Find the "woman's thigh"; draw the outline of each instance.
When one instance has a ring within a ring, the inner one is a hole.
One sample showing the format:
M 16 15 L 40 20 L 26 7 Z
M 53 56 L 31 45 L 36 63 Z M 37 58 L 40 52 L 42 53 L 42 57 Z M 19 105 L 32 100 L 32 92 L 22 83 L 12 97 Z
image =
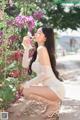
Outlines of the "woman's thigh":
M 36 86 L 32 86 L 29 88 L 24 88 L 23 91 L 23 95 L 26 97 L 31 94 L 37 95 L 41 97 L 43 97 L 52 101 L 54 101 L 59 100 L 59 99 L 55 93 L 47 87 Z

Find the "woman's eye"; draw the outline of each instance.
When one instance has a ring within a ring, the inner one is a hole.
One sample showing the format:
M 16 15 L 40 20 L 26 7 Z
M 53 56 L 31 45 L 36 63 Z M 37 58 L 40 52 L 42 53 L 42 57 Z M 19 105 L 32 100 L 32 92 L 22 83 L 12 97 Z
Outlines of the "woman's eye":
M 40 34 L 42 33 L 37 33 Z

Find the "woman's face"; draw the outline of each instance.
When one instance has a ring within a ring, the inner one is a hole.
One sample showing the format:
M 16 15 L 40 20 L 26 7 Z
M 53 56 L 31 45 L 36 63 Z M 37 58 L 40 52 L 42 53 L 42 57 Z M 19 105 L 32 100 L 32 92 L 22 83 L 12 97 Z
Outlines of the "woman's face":
M 42 28 L 39 28 L 35 34 L 35 41 L 38 43 L 44 43 L 46 40 L 46 38 L 43 32 L 42 33 Z

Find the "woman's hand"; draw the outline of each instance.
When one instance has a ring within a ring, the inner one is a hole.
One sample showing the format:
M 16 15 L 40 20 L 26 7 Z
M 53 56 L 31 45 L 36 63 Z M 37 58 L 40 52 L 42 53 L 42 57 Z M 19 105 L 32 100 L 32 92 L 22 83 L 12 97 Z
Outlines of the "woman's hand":
M 30 38 L 27 36 L 26 35 L 23 39 L 22 46 L 23 44 L 24 49 L 29 48 L 31 44 L 30 43 Z

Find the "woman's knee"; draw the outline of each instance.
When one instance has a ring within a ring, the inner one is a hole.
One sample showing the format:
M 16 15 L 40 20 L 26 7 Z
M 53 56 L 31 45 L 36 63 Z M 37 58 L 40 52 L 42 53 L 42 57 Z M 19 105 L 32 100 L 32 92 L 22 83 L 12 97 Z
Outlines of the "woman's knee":
M 33 94 L 31 89 L 29 88 L 25 88 L 24 86 L 23 92 L 22 92 L 25 98 L 26 97 L 30 95 Z

